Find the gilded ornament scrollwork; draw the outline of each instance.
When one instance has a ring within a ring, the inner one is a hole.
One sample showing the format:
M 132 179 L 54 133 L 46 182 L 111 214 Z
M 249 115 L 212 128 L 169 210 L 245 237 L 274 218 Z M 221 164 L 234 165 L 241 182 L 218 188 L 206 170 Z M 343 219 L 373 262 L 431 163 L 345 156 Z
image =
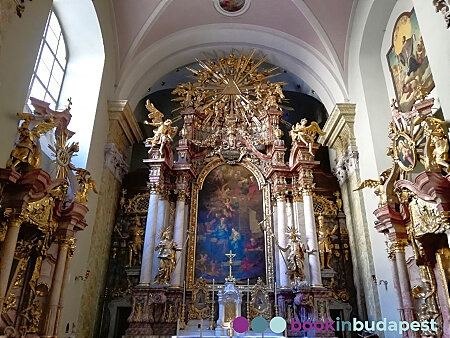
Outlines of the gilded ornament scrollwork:
M 316 215 L 335 216 L 337 215 L 338 207 L 333 202 L 322 196 L 312 193 L 313 199 L 313 204 L 314 214 Z
M 2 313 L 6 313 L 10 310 L 15 308 L 17 305 L 17 299 L 14 293 L 9 293 L 8 296 L 5 301 L 4 305 L 2 309 Z
M 130 214 L 146 214 L 148 211 L 148 206 L 150 195 L 150 193 L 139 193 L 134 196 L 126 201 L 122 202 L 124 203 L 125 213 Z
M 426 234 L 433 233 L 442 233 L 449 229 L 450 229 L 449 215 L 445 212 L 437 210 L 436 205 L 432 203 L 427 202 L 415 196 L 411 200 L 409 204 L 409 208 L 411 216 L 411 224 L 413 233 L 416 238 L 418 238 Z

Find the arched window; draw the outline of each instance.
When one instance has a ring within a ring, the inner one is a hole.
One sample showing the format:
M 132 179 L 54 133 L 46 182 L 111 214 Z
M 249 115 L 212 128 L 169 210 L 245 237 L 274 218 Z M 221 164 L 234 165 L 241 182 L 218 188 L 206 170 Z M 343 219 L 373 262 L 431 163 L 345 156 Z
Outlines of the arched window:
M 52 9 L 49 16 L 40 48 L 30 86 L 27 102 L 27 106 L 30 111 L 33 111 L 29 98 L 32 97 L 50 103 L 50 108 L 56 110 L 66 69 L 67 60 L 66 45 L 60 23 Z

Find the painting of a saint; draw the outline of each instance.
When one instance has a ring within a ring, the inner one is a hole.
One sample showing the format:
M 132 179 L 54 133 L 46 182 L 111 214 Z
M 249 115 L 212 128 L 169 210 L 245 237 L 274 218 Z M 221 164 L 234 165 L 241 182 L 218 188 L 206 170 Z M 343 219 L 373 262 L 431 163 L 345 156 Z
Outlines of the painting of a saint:
M 429 93 L 434 87 L 434 82 L 422 36 L 419 28 L 415 12 L 413 9 L 410 13 L 404 13 L 398 18 L 394 28 L 392 40 L 392 45 L 387 55 L 387 59 L 394 85 L 397 100 L 400 111 L 404 112 L 409 111 L 416 100 L 416 96 L 420 87 L 425 93 Z
M 265 278 L 265 242 L 263 232 L 258 224 L 263 218 L 263 192 L 259 190 L 258 183 L 252 173 L 244 167 L 237 165 L 233 166 L 225 164 L 212 170 L 206 178 L 198 196 L 197 231 L 196 238 L 195 269 L 195 279 L 201 277 L 209 281 L 224 282 L 229 272 L 229 259 L 225 254 L 231 251 L 236 255 L 233 260 L 232 273 L 237 280 L 245 281 L 248 279 L 256 281 L 257 277 Z
M 406 135 L 400 134 L 395 140 L 396 149 L 395 150 L 398 158 L 399 164 L 402 168 L 402 169 L 406 171 L 410 171 L 414 168 L 416 160 L 415 149 L 414 149 L 412 140 L 408 137 Z

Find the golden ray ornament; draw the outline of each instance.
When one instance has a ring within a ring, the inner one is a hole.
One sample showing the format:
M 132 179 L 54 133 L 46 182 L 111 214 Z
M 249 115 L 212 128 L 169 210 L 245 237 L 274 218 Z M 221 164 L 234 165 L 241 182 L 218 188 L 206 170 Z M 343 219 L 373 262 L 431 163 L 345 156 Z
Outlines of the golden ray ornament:
M 254 60 L 255 50 L 252 50 L 247 56 L 242 53 L 237 58 L 234 51 L 227 57 L 220 57 L 215 53 L 213 60 L 205 54 L 205 61 L 198 60 L 200 70 L 186 68 L 194 74 L 195 83 L 182 83 L 171 93 L 180 96 L 173 101 L 179 101 L 182 109 L 192 107 L 202 114 L 201 129 L 207 132 L 211 132 L 230 127 L 229 119 L 232 118 L 234 123 L 242 128 L 261 127 L 259 119 L 269 108 L 282 109 L 291 109 L 280 104 L 287 101 L 282 91 L 282 87 L 288 83 L 282 82 L 271 82 L 267 80 L 280 74 L 274 72 L 278 67 L 267 69 L 259 69 L 267 59 L 266 55 L 258 61 Z
M 79 146 L 78 142 L 73 142 L 69 145 L 68 139 L 73 135 L 67 130 L 61 130 L 60 133 L 55 135 L 56 141 L 54 145 L 48 145 L 55 159 L 50 162 L 52 164 L 56 166 L 56 178 L 68 178 L 69 172 L 72 173 L 72 171 L 75 167 L 71 164 L 72 157 L 77 155 L 75 153 L 79 151 Z

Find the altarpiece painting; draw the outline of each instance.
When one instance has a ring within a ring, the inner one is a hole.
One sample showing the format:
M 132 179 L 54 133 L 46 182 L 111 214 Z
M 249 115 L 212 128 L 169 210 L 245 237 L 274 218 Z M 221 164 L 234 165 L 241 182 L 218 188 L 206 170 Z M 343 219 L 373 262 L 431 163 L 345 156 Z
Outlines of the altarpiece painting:
M 434 83 L 426 51 L 414 9 L 408 13 L 402 13 L 399 17 L 394 27 L 392 38 L 392 45 L 387 54 L 387 59 L 394 86 L 398 106 L 400 111 L 405 112 L 411 110 L 412 106 L 416 100 L 419 90 L 428 93 L 434 88 Z
M 263 220 L 263 191 L 259 190 L 258 183 L 254 175 L 245 167 L 237 165 L 222 164 L 211 171 L 205 179 L 203 186 L 198 195 L 198 206 L 194 279 L 201 277 L 208 281 L 224 282 L 229 270 L 227 253 L 231 250 L 235 255 L 232 268 L 232 274 L 237 280 L 246 281 L 256 281 L 257 277 L 265 277 L 265 238 L 258 221 Z

